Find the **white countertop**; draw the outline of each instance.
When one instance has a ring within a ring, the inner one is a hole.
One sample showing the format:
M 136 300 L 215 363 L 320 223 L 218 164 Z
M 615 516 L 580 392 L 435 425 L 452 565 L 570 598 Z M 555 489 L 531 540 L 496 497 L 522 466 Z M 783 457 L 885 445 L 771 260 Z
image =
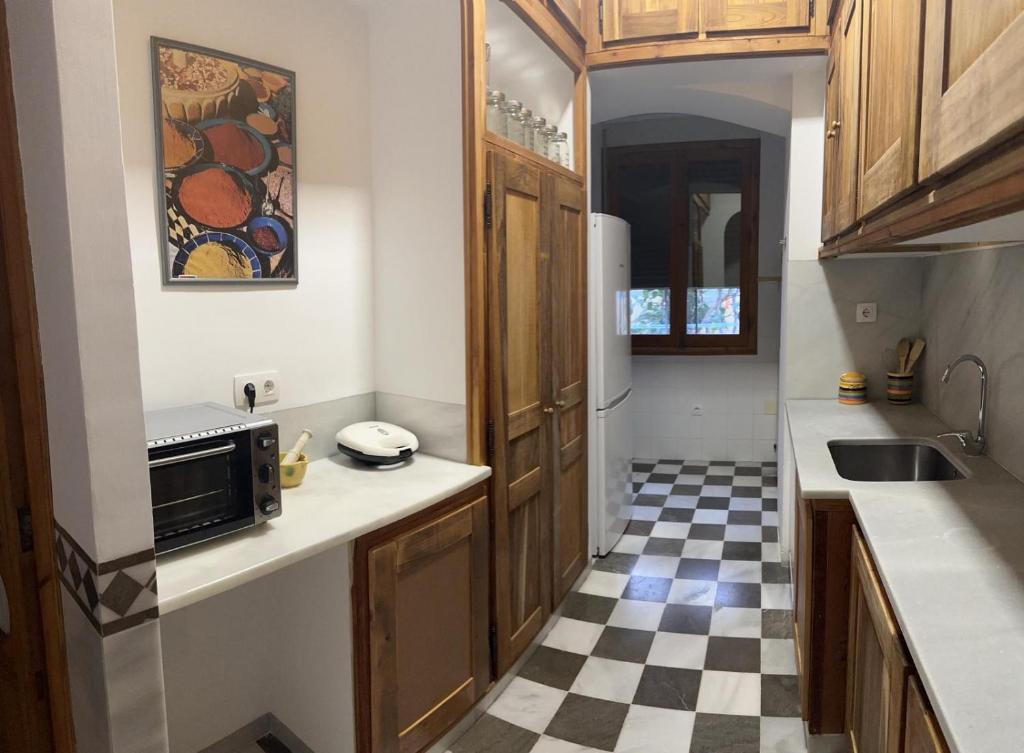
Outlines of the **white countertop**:
M 215 595 L 375 530 L 445 499 L 491 476 L 489 467 L 467 465 L 419 453 L 410 460 L 395 466 L 370 467 L 339 455 L 311 462 L 302 486 L 283 490 L 282 516 L 250 529 L 157 558 L 157 569 L 160 612 L 167 613 Z
M 1024 745 L 1024 485 L 987 457 L 968 458 L 953 438 L 941 442 L 971 477 L 947 482 L 868 483 L 848 481 L 839 477 L 827 448 L 828 439 L 932 438 L 949 428 L 921 405 L 898 407 L 885 404 L 846 406 L 830 400 L 788 400 L 787 412 L 802 492 L 806 498 L 849 497 L 926 691 L 953 753 L 1022 753 Z

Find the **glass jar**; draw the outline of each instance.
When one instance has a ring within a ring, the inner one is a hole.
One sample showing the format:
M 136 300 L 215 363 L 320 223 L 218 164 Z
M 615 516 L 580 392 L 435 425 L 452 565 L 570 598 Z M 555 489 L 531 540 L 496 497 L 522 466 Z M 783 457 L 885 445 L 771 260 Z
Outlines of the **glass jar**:
M 547 124 L 546 119 L 540 116 L 536 116 L 531 119 L 530 128 L 532 136 L 532 142 L 531 147 L 534 152 L 542 156 L 547 156 L 547 147 L 548 137 L 545 131 Z
M 544 130 L 544 136 L 546 144 L 546 151 L 545 156 L 552 161 L 558 163 L 560 159 L 557 140 L 558 132 L 556 126 L 547 126 Z
M 523 124 L 523 140 L 519 143 L 528 149 L 532 150 L 534 141 L 532 128 L 531 126 L 533 118 L 532 110 L 524 107 L 521 112 L 521 117 Z
M 571 159 L 568 141 L 568 135 L 563 132 L 558 134 L 559 148 L 559 161 L 562 166 L 568 169 L 572 169 Z
M 516 143 L 522 144 L 524 136 L 523 129 L 522 112 L 522 104 L 517 100 L 506 100 L 503 110 L 505 115 L 506 129 L 505 136 Z
M 506 99 L 506 95 L 501 90 L 490 90 L 487 98 L 486 119 L 486 126 L 488 130 L 496 134 L 504 136 L 507 135 L 506 118 L 503 109 Z

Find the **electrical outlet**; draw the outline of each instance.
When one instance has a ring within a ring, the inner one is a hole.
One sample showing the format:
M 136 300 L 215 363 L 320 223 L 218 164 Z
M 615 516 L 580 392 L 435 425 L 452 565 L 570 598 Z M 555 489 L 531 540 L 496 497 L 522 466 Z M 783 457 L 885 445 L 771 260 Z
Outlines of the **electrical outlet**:
M 244 409 L 249 409 L 248 400 L 245 394 L 245 386 L 250 383 L 254 385 L 256 392 L 255 406 L 259 406 L 278 402 L 281 387 L 279 371 L 267 371 L 234 376 L 234 406 Z
M 704 416 L 704 410 L 702 404 L 694 403 L 691 408 L 691 416 Z
M 871 302 L 869 303 L 861 303 L 857 304 L 856 317 L 856 323 L 872 323 L 877 321 L 877 303 Z

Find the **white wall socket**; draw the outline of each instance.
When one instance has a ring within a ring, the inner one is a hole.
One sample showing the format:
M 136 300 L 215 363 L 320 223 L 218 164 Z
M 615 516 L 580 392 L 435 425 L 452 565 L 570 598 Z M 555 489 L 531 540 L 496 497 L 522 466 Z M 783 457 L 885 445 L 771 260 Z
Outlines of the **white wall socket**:
M 857 304 L 856 317 L 856 323 L 871 323 L 877 321 L 877 303 L 871 302 L 869 303 L 861 303 Z
M 704 416 L 704 410 L 702 405 L 696 403 L 691 406 L 691 416 Z
M 258 406 L 278 402 L 281 388 L 279 371 L 266 371 L 235 376 L 233 393 L 235 406 L 242 409 L 248 409 L 249 405 L 245 392 L 245 384 L 252 383 L 256 390 L 255 406 Z

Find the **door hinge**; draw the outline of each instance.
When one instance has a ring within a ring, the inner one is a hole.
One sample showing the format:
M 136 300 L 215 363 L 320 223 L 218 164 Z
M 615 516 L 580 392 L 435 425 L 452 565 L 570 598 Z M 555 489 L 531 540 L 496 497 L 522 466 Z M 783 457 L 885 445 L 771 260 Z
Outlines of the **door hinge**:
M 809 17 L 814 19 L 815 13 L 815 0 L 809 0 Z
M 33 540 L 33 531 L 31 514 L 31 510 L 26 505 L 17 509 L 21 552 L 26 553 L 32 551 L 34 547 Z
M 487 436 L 486 440 L 487 446 L 487 454 L 489 457 L 493 457 L 495 453 L 496 435 L 496 427 L 493 419 L 488 419 L 486 428 Z
M 485 228 L 490 229 L 492 226 L 492 188 L 490 183 L 488 183 L 485 188 L 484 197 L 484 220 Z
M 604 16 L 604 0 L 599 0 L 598 7 L 598 18 L 599 34 L 603 36 Z M 813 0 L 810 1 L 813 3 Z

